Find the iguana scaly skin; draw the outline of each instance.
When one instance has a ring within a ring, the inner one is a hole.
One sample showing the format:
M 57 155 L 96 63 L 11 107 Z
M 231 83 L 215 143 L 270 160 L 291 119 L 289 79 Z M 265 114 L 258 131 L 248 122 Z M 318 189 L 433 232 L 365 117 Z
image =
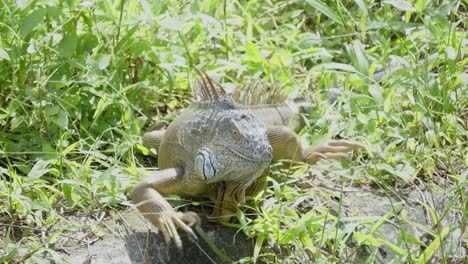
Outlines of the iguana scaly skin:
M 153 173 L 140 181 L 134 188 L 132 192 L 132 199 L 144 216 L 162 232 L 167 242 L 173 239 L 178 247 L 181 248 L 181 241 L 176 229 L 178 227 L 196 237 L 189 226 L 200 220 L 194 212 L 176 212 L 163 196 L 174 194 L 189 197 L 209 197 L 215 204 L 212 219 L 219 222 L 228 220 L 244 202 L 246 189 L 260 176 L 270 163 L 272 158 L 272 148 L 269 142 L 265 125 L 251 114 L 240 111 L 238 106 L 221 91 L 217 91 L 213 81 L 205 75 L 199 81 L 202 97 L 201 102 L 194 102 L 179 116 L 169 125 L 161 140 L 158 155 L 158 165 L 160 170 Z
M 143 215 L 162 232 L 167 242 L 173 239 L 178 247 L 181 247 L 181 241 L 176 229 L 178 227 L 195 237 L 190 227 L 201 219 L 193 212 L 176 212 L 163 197 L 172 194 L 191 197 L 209 197 L 215 204 L 211 219 L 218 222 L 227 221 L 244 202 L 245 194 L 254 195 L 266 187 L 265 177 L 261 177 L 272 160 L 283 160 L 303 161 L 311 164 L 320 159 L 335 159 L 344 157 L 348 153 L 361 145 L 344 140 L 333 140 L 314 147 L 303 147 L 296 133 L 302 128 L 298 115 L 286 104 L 269 104 L 268 100 L 256 100 L 253 105 L 241 107 L 225 94 L 220 86 L 203 74 L 198 84 L 202 97 L 200 102 L 194 102 L 165 129 L 163 125 L 143 136 L 143 145 L 158 149 L 158 165 L 160 170 L 152 173 L 137 184 L 132 193 L 132 198 Z M 235 93 L 232 97 L 242 101 L 242 95 Z M 251 88 L 259 84 L 254 83 L 244 89 Z M 272 94 L 265 96 L 271 98 Z M 278 90 L 273 89 L 273 94 Z

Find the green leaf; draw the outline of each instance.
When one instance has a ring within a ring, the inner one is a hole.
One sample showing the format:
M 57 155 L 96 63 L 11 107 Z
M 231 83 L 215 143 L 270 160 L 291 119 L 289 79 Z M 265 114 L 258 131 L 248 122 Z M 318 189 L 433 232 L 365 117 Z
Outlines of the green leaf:
M 23 10 L 29 6 L 31 4 L 32 0 L 16 0 L 16 4 L 18 8 L 19 7 L 22 11 Z
M 69 57 L 75 53 L 77 47 L 78 41 L 77 35 L 73 32 L 68 34 L 62 39 L 58 45 L 58 50 L 61 56 L 68 57 Z
M 53 116 L 54 115 L 58 114 L 58 113 L 60 110 L 60 106 L 56 105 L 48 104 L 45 108 L 46 115 L 49 117 Z
M 151 6 L 148 1 L 144 0 L 139 0 L 139 2 L 143 10 L 145 17 L 146 20 L 150 22 L 153 19 L 153 15 L 152 11 Z
M 344 25 L 337 13 L 336 13 L 324 3 L 318 0 L 306 0 L 306 2 L 324 14 L 328 17 L 333 20 L 339 24 L 343 26 Z
M 365 234 L 363 234 L 359 232 L 353 232 L 353 237 L 361 244 L 379 247 L 380 246 L 384 243 L 380 240 L 382 239 L 375 238 L 371 235 Z
M 61 13 L 62 15 L 62 9 L 54 6 L 52 6 L 45 9 L 47 10 L 47 14 L 50 18 L 55 19 L 57 19 L 60 15 Z
M 414 10 L 413 6 L 409 2 L 402 0 L 386 0 L 382 2 L 385 4 L 389 4 L 393 6 L 398 9 L 405 11 L 414 11 Z
M 33 167 L 29 173 L 28 176 L 29 179 L 33 180 L 37 179 L 43 175 L 49 172 L 50 170 L 48 167 L 50 163 L 48 160 L 38 160 Z
M 33 31 L 35 27 L 43 22 L 45 14 L 46 14 L 46 9 L 42 8 L 33 12 L 26 17 L 22 23 L 19 35 L 24 38 L 26 36 Z
M 415 10 L 419 12 L 423 10 L 424 8 L 424 7 L 429 0 L 417 0 L 415 4 Z
M 425 249 L 423 253 L 419 258 L 418 263 L 420 264 L 427 263 L 429 260 L 440 246 L 441 244 L 441 240 L 443 240 L 448 233 L 450 229 L 451 225 L 446 225 L 443 229 L 438 236 L 435 237 L 434 241 Z
M 111 57 L 111 55 L 109 54 L 103 54 L 98 56 L 97 60 L 99 67 L 100 70 L 102 70 L 108 67 L 110 63 Z
M 376 165 L 376 168 L 380 170 L 386 171 L 391 174 L 396 175 L 396 172 L 392 166 L 388 164 L 385 163 L 381 163 Z
M 282 52 L 278 52 L 274 53 L 270 61 L 271 64 L 273 68 L 288 68 L 291 64 L 292 60 L 291 55 L 289 52 L 284 51 Z
M 0 47 L 0 59 L 4 59 L 5 60 L 10 61 L 10 58 L 8 54 L 4 49 Z
M 258 234 L 254 248 L 253 261 L 255 263 L 259 256 L 260 251 L 263 246 L 264 238 L 265 235 L 263 234 Z
M 128 45 L 133 46 L 133 44 L 132 42 L 134 33 L 140 28 L 140 25 L 138 24 L 134 26 L 119 40 L 114 50 L 116 53 L 122 50 L 123 47 L 127 47 Z
M 60 109 L 57 114 L 50 117 L 51 121 L 58 126 L 63 129 L 67 129 L 68 127 L 68 118 L 67 114 L 64 110 Z
M 355 65 L 364 76 L 368 76 L 369 70 L 369 64 L 364 52 L 364 48 L 362 44 L 359 40 L 355 40 L 352 47 L 354 56 L 355 56 L 357 65 Z
M 93 119 L 95 119 L 100 116 L 103 111 L 107 105 L 107 96 L 103 96 L 99 101 L 96 108 L 95 112 L 93 116 Z
M 384 99 L 383 98 L 382 93 L 383 95 L 383 90 L 381 86 L 379 85 L 370 85 L 368 89 L 369 94 L 374 98 L 377 104 L 382 104 Z
M 392 109 L 392 105 L 394 97 L 395 92 L 395 88 L 394 87 L 390 88 L 392 89 L 387 96 L 384 103 L 384 112 L 390 112 Z
M 416 237 L 410 233 L 403 230 L 400 230 L 400 233 L 403 237 L 403 241 L 411 243 L 416 245 L 423 246 L 423 248 L 426 244 L 424 243 Z
M 320 64 L 316 66 L 311 69 L 311 72 L 321 72 L 327 70 L 339 70 L 347 72 L 356 73 L 357 73 L 356 69 L 352 66 L 347 64 L 339 63 L 335 63 L 331 62 L 333 63 L 326 63 Z
M 416 172 L 417 172 L 415 168 L 406 162 L 405 163 L 399 164 L 395 166 L 395 170 L 396 174 L 395 175 L 399 177 L 405 181 L 406 183 L 410 183 L 416 176 Z
M 367 16 L 368 14 L 368 9 L 366 3 L 368 1 L 364 2 L 363 0 L 355 0 L 356 3 L 363 14 Z
M 256 46 L 255 44 L 250 41 L 247 41 L 246 44 L 246 52 L 248 56 L 248 59 L 254 62 L 261 63 L 265 60 L 264 59 L 260 51 Z

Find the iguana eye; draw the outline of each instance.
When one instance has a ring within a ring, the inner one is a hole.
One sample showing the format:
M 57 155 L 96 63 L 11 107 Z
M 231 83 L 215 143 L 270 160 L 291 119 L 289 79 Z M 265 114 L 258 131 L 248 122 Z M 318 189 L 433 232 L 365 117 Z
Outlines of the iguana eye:
M 234 128 L 232 132 L 232 134 L 233 138 L 237 140 L 240 139 L 240 133 L 238 129 L 236 128 Z

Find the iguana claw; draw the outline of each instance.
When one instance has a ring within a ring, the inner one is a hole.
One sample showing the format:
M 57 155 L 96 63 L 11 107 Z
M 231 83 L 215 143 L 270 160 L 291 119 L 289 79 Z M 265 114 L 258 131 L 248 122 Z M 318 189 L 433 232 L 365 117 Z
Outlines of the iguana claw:
M 157 221 L 152 221 L 153 224 L 160 230 L 164 237 L 166 243 L 170 243 L 172 239 L 177 247 L 177 248 L 182 249 L 182 242 L 177 230 L 178 227 L 188 233 L 192 238 L 197 239 L 197 237 L 191 228 L 194 224 L 202 222 L 200 218 L 196 213 L 192 212 L 176 212 L 172 210 L 161 212 Z

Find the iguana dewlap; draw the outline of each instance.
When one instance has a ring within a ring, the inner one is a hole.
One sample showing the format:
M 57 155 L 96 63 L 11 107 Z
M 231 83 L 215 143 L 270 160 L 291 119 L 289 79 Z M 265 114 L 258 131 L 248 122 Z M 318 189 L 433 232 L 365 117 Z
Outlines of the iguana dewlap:
M 178 195 L 188 197 L 209 197 L 214 203 L 212 220 L 220 222 L 227 221 L 244 202 L 245 194 L 254 195 L 265 187 L 265 182 L 258 179 L 268 167 L 271 161 L 280 159 L 299 160 L 311 163 L 323 158 L 341 158 L 346 153 L 360 146 L 343 140 L 333 141 L 317 147 L 303 149 L 296 133 L 287 126 L 295 115 L 288 109 L 281 109 L 276 106 L 268 106 L 248 108 L 241 108 L 230 98 L 226 96 L 222 89 L 204 74 L 198 84 L 202 96 L 201 101 L 193 103 L 165 129 L 161 129 L 147 133 L 143 138 L 144 145 L 158 148 L 158 165 L 160 170 L 152 172 L 135 186 L 132 192 L 132 199 L 144 216 L 162 232 L 167 242 L 173 240 L 179 248 L 182 244 L 176 228 L 180 228 L 195 237 L 190 226 L 201 220 L 194 212 L 176 212 L 163 196 Z

